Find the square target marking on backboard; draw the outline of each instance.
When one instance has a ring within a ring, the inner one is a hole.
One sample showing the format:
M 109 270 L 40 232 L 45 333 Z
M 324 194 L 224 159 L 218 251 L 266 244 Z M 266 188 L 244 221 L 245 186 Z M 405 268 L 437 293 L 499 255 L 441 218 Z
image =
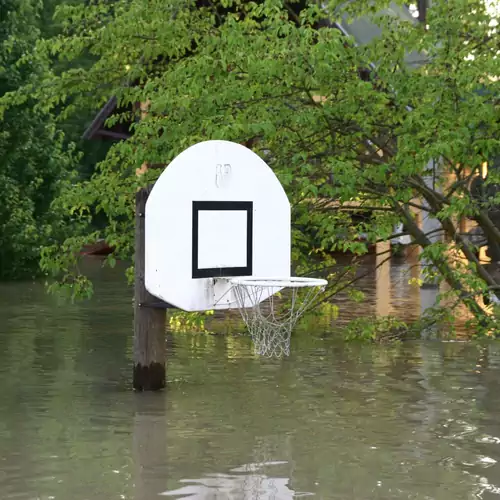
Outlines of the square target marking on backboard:
M 192 236 L 192 278 L 252 276 L 253 226 L 253 201 L 193 201 Z

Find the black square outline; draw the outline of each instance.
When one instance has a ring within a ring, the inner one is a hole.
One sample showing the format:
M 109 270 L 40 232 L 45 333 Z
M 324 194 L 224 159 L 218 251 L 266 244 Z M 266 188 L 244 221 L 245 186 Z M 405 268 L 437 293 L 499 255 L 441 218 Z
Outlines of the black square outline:
M 251 276 L 253 265 L 253 202 L 249 201 L 193 201 L 192 218 L 192 278 L 224 277 L 245 276 Z M 247 241 L 246 243 L 247 263 L 246 267 L 210 268 L 198 269 L 198 247 L 199 211 L 209 211 L 207 210 L 230 211 L 246 211 L 247 215 Z

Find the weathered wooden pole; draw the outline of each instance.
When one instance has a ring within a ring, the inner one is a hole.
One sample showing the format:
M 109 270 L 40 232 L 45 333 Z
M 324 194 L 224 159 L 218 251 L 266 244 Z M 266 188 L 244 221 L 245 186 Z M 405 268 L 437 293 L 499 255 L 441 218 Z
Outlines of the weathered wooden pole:
M 133 389 L 140 391 L 147 391 L 164 389 L 166 382 L 166 357 L 165 320 L 166 316 L 164 307 L 155 307 L 155 301 L 159 302 L 145 289 L 145 208 L 150 188 L 144 188 L 136 193 L 135 234 L 135 261 L 134 320 Z

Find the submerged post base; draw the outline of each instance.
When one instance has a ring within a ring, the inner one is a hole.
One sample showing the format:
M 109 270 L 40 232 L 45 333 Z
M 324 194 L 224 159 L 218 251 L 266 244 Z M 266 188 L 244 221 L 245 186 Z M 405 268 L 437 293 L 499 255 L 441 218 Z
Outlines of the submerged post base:
M 139 391 L 157 391 L 165 388 L 166 382 L 166 374 L 165 365 L 161 363 L 153 362 L 147 366 L 144 366 L 140 364 L 135 364 L 133 371 L 133 389 Z

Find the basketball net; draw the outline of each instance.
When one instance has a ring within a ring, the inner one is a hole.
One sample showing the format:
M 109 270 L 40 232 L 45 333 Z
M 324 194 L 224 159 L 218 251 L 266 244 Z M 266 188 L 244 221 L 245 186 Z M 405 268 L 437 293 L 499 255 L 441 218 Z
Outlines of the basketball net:
M 326 280 L 303 279 L 299 282 L 297 278 L 290 278 L 281 280 L 271 279 L 267 284 L 265 280 L 238 279 L 232 280 L 233 288 L 237 302 L 238 308 L 252 338 L 254 346 L 254 352 L 261 356 L 281 358 L 290 354 L 291 333 L 300 318 L 315 299 L 324 289 L 326 285 Z M 286 287 L 290 289 L 290 304 L 287 308 L 283 300 L 274 295 Z M 262 298 L 270 296 L 266 301 Z

